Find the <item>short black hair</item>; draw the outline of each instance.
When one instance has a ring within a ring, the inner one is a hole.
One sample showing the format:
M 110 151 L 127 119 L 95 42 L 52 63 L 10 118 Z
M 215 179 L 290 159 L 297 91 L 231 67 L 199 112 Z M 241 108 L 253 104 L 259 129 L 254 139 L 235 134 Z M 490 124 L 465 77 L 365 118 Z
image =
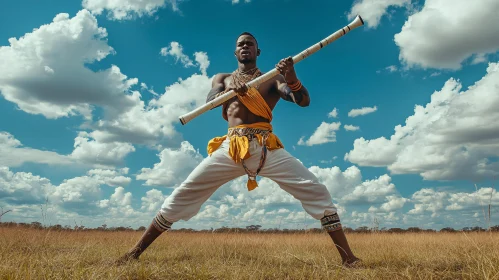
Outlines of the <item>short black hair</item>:
M 249 35 L 250 36 L 255 40 L 257 48 L 258 48 L 258 42 L 254 35 L 248 32 L 244 32 L 242 33 L 237 37 L 236 41 L 237 43 L 237 38 L 238 40 L 241 36 L 245 35 Z

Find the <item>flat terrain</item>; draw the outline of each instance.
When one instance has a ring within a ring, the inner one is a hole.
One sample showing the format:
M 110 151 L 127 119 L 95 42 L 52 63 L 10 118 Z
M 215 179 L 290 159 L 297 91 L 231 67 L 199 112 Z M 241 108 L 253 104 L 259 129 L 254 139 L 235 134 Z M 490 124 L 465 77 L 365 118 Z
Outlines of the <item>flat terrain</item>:
M 164 234 L 144 253 L 139 261 L 120 266 L 112 263 L 134 244 L 143 232 L 80 232 L 40 230 L 20 228 L 0 228 L 0 279 L 499 279 L 499 233 L 438 233 L 368 234 L 352 233 L 347 235 L 354 251 L 364 262 L 363 266 L 355 269 L 341 268 L 339 255 L 328 235 L 315 233 L 291 234 L 225 233 L 188 233 L 172 232 Z

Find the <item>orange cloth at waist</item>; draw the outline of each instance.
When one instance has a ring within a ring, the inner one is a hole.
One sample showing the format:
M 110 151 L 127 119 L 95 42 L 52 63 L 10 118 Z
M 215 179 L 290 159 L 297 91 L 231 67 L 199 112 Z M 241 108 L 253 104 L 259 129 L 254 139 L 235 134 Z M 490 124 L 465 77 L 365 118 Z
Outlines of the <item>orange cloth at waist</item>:
M 270 123 L 260 122 L 259 123 L 238 125 L 234 127 L 229 128 L 227 135 L 216 137 L 210 140 L 207 147 L 207 151 L 210 156 L 215 151 L 216 151 L 223 142 L 229 137 L 230 141 L 229 148 L 229 154 L 236 163 L 242 162 L 240 161 L 250 157 L 249 146 L 249 142 L 253 137 L 257 138 L 260 145 L 265 145 L 268 150 L 272 150 L 282 148 L 284 147 L 280 140 L 276 135 L 272 133 L 272 126 Z M 263 141 L 265 137 L 267 138 L 264 143 Z

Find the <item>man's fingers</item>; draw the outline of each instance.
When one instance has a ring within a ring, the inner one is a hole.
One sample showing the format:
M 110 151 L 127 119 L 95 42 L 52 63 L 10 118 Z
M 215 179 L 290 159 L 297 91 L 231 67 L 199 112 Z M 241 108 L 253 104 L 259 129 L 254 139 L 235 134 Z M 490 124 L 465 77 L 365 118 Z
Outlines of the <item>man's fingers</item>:
M 235 92 L 240 95 L 245 95 L 245 93 L 247 90 L 247 85 L 241 82 L 242 81 L 237 81 L 234 86 L 235 86 L 234 89 Z
M 279 62 L 278 65 L 279 66 L 281 67 L 279 68 L 285 69 L 289 67 L 291 64 L 287 61 L 283 60 Z
M 280 63 L 276 65 L 277 70 L 281 72 L 282 74 L 285 70 L 285 66 Z
M 293 58 L 291 57 L 286 57 L 288 58 L 284 58 L 279 61 L 279 65 L 280 64 L 286 65 L 293 64 Z
M 244 96 L 246 94 L 246 90 L 243 88 L 239 88 L 239 91 L 237 91 L 238 94 L 242 96 Z
M 240 92 L 244 92 L 246 90 L 246 86 L 244 85 L 239 85 L 238 88 L 239 93 Z
M 239 81 L 238 84 L 238 86 L 240 90 L 244 90 L 246 86 L 245 84 Z

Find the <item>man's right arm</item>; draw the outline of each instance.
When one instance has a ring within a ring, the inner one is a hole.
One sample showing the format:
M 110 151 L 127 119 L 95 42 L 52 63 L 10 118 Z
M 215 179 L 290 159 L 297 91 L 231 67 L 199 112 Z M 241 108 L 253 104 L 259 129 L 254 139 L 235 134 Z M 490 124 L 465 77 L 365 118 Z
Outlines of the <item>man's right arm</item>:
M 210 102 L 211 101 L 216 98 L 219 93 L 224 91 L 225 89 L 224 78 L 225 80 L 226 75 L 224 74 L 218 74 L 216 75 L 215 75 L 212 81 L 212 88 L 208 94 L 207 96 L 206 103 Z

